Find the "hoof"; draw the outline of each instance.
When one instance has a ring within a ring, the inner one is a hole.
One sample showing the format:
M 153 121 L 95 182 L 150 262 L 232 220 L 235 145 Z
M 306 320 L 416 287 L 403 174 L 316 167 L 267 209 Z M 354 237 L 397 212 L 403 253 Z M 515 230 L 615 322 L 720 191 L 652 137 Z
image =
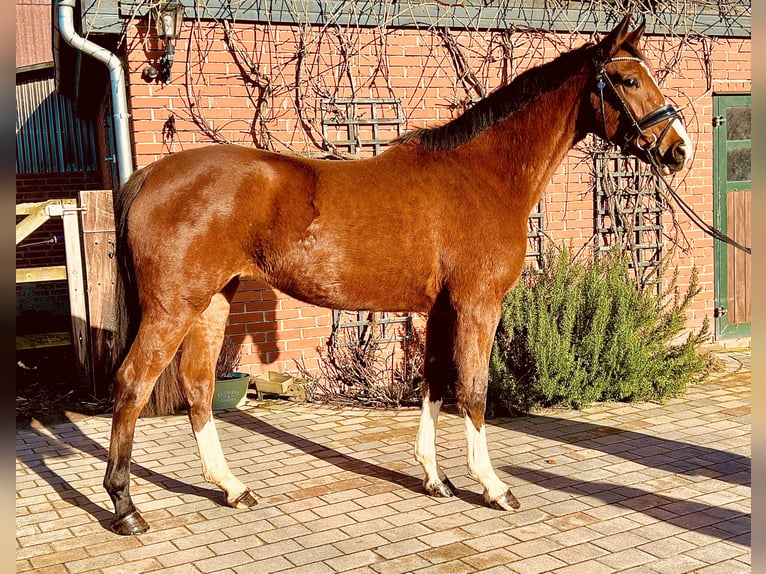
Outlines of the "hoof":
M 138 511 L 134 511 L 120 518 L 116 518 L 111 524 L 111 530 L 119 535 L 128 536 L 133 536 L 142 534 L 149 530 L 149 527 Z
M 427 494 L 433 497 L 451 497 L 458 494 L 458 490 L 449 479 L 445 477 L 443 481 L 437 483 L 431 486 L 426 485 L 424 486 Z
M 519 502 L 512 493 L 510 489 L 509 489 L 499 497 L 495 499 L 489 500 L 485 497 L 486 504 L 491 508 L 502 510 L 511 510 L 520 508 L 520 504 Z
M 228 502 L 229 506 L 235 508 L 242 509 L 249 508 L 255 506 L 258 502 L 250 488 L 246 488 L 246 490 L 238 497 L 232 501 Z

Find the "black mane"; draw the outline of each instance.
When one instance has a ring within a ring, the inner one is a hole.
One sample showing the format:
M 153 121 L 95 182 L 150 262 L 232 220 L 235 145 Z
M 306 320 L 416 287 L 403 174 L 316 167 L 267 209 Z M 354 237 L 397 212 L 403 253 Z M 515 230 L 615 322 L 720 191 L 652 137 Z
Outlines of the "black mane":
M 587 45 L 563 54 L 551 62 L 527 70 L 515 78 L 511 83 L 499 88 L 478 102 L 457 118 L 437 127 L 416 129 L 398 138 L 394 143 L 403 143 L 416 140 L 425 150 L 434 151 L 452 149 L 468 142 L 493 125 L 506 119 L 522 109 L 543 93 L 557 88 L 581 69 L 584 53 L 591 45 Z

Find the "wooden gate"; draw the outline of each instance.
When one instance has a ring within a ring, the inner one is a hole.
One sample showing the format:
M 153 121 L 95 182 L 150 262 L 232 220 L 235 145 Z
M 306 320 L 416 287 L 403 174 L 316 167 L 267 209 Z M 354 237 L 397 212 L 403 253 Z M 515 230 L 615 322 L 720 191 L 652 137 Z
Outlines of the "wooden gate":
M 111 190 L 80 191 L 78 199 L 52 200 L 43 202 L 16 205 L 16 215 L 25 217 L 16 226 L 16 241 L 17 245 L 51 217 L 59 216 L 63 218 L 66 259 L 66 266 L 16 269 L 16 283 L 66 279 L 68 286 L 72 326 L 72 337 L 67 333 L 49 334 L 42 338 L 17 337 L 17 349 L 73 343 L 80 378 L 92 384 L 95 395 L 103 396 L 107 390 L 114 361 L 117 265 L 115 259 L 115 227 Z
M 751 245 L 751 95 L 717 95 L 714 99 L 714 215 L 717 227 L 743 245 Z M 716 338 L 720 339 L 749 336 L 751 325 L 751 256 L 721 242 L 715 242 L 715 298 Z

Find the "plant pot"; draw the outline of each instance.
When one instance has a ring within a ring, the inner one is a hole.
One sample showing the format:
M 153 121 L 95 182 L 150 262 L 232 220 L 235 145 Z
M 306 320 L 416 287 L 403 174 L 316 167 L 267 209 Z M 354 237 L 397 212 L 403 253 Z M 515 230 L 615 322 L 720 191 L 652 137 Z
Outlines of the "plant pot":
M 250 379 L 250 375 L 246 373 L 229 373 L 222 378 L 215 381 L 215 386 L 212 404 L 212 410 L 218 410 L 235 408 L 242 405 L 245 400 Z

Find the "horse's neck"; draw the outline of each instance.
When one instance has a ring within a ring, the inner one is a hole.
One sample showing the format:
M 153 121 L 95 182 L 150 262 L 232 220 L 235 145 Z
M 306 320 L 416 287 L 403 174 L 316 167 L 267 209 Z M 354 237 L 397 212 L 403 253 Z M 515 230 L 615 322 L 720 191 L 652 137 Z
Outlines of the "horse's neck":
M 582 136 L 577 131 L 577 118 L 586 81 L 585 74 L 574 74 L 558 88 L 541 95 L 511 117 L 495 125 L 475 140 L 477 146 L 494 151 L 490 156 L 493 160 L 482 166 L 483 170 L 490 170 L 495 176 L 490 178 L 501 185 L 531 210 L 538 201 L 548 182 L 565 157 L 567 153 Z

